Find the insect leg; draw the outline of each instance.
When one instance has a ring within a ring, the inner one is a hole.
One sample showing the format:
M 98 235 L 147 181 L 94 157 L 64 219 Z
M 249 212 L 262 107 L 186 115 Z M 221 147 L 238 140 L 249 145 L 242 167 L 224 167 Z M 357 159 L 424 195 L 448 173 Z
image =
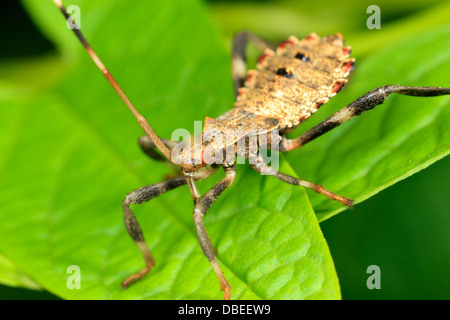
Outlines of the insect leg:
M 351 207 L 354 201 L 352 200 L 334 193 L 326 189 L 321 185 L 316 184 L 311 182 L 296 178 L 277 171 L 270 166 L 266 164 L 261 156 L 259 154 L 256 164 L 251 165 L 253 169 L 262 174 L 271 175 L 283 181 L 293 185 L 297 185 L 305 187 L 312 189 L 317 192 L 322 194 L 329 198 L 340 202 L 346 205 Z
M 134 274 L 126 278 L 122 283 L 122 288 L 125 289 L 132 283 L 144 277 L 151 269 L 155 265 L 155 261 L 148 247 L 145 242 L 142 230 L 134 214 L 129 206 L 132 204 L 139 204 L 143 202 L 148 201 L 166 192 L 187 183 L 183 176 L 175 178 L 151 185 L 140 188 L 128 194 L 122 204 L 123 208 L 124 220 L 126 228 L 130 236 L 134 241 L 143 255 L 145 261 L 146 267 Z M 207 169 L 198 172 L 193 176 L 197 180 L 201 180 L 211 175 L 217 171 L 214 169 Z
M 383 103 L 385 98 L 392 93 L 398 93 L 403 95 L 427 97 L 450 94 L 450 88 L 438 87 L 418 87 L 394 85 L 388 85 L 374 89 L 356 100 L 340 110 L 299 137 L 291 140 L 284 138 L 280 146 L 280 151 L 288 151 L 293 150 L 302 146 L 318 137 L 345 122 L 367 111 L 372 109 L 376 106 Z
M 236 96 L 237 96 L 239 88 L 243 86 L 246 70 L 246 46 L 248 41 L 251 40 L 262 52 L 266 49 L 270 49 L 275 50 L 276 47 L 271 43 L 264 39 L 250 32 L 246 31 L 243 31 L 237 34 L 236 34 L 233 40 L 232 67 L 232 73 L 235 92 Z
M 220 268 L 216 259 L 216 252 L 209 238 L 203 222 L 203 217 L 209 208 L 225 189 L 231 185 L 235 177 L 235 165 L 229 167 L 225 167 L 224 169 L 226 176 L 220 181 L 203 196 L 197 202 L 194 208 L 193 217 L 201 247 L 204 253 L 210 262 L 218 278 L 222 292 L 224 290 L 224 300 L 230 300 L 230 293 L 231 289 Z
M 167 162 L 167 159 L 160 154 L 156 150 L 155 144 L 153 142 L 149 137 L 144 135 L 139 138 L 138 143 L 144 153 L 150 157 L 156 160 L 164 162 Z M 175 145 L 179 143 L 179 142 L 161 138 L 161 141 L 171 150 Z

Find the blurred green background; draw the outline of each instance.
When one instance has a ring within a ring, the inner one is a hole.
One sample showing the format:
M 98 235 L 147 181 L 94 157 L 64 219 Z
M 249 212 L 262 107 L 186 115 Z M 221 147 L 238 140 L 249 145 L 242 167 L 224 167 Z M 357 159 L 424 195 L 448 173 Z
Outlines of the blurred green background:
M 355 207 L 354 211 L 346 211 L 322 223 L 322 228 L 334 259 L 344 299 L 450 299 L 450 278 L 447 273 L 450 268 L 450 242 L 448 234 L 450 223 L 448 192 L 450 188 L 450 161 L 447 157 L 428 168 L 380 193 Z M 400 38 L 429 30 L 450 20 L 448 1 L 345 1 L 235 1 L 208 1 L 207 5 L 218 28 L 228 43 L 234 33 L 243 29 L 251 30 L 277 42 L 291 34 L 302 36 L 313 31 L 322 34 L 342 32 L 357 55 L 359 64 L 363 64 L 365 55 L 374 54 L 379 46 L 385 47 Z M 0 31 L 2 42 L 0 55 L 0 81 L 11 75 L 9 64 L 14 61 L 15 67 L 24 69 L 31 66 L 29 77 L 14 80 L 34 87 L 42 67 L 54 63 L 51 57 L 55 50 L 52 44 L 36 28 L 19 2 L 11 1 L 0 13 Z M 44 291 L 23 289 L 0 285 L 0 299 L 51 299 L 56 297 Z M 366 26 L 366 7 L 376 3 L 381 9 L 381 30 L 368 30 Z M 367 270 L 368 265 L 378 265 L 381 270 L 381 290 L 370 290 L 366 288 Z M 58 77 L 57 71 L 47 82 L 38 85 L 51 85 L 51 79 Z M 369 35 L 371 42 L 366 40 Z

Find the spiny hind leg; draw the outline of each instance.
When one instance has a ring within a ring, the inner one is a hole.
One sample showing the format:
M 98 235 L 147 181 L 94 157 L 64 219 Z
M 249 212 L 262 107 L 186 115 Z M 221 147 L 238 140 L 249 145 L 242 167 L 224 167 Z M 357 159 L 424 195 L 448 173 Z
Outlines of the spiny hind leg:
M 124 220 L 126 228 L 130 236 L 137 245 L 143 256 L 145 263 L 145 267 L 138 272 L 126 278 L 122 283 L 122 288 L 125 289 L 134 282 L 143 278 L 151 269 L 155 265 L 155 261 L 145 241 L 142 230 L 134 214 L 130 208 L 130 204 L 139 204 L 150 200 L 166 192 L 187 183 L 183 176 L 180 176 L 175 178 L 151 185 L 140 188 L 128 194 L 122 204 L 123 208 Z M 206 178 L 215 173 L 215 169 L 209 168 L 194 174 L 194 180 L 200 180 Z

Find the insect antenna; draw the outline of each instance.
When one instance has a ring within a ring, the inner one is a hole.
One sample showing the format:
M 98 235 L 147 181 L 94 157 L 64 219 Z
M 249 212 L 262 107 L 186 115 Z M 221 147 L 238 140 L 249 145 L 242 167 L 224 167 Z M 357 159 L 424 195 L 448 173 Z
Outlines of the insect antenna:
M 139 113 L 108 70 L 104 65 L 95 52 L 86 40 L 77 25 L 72 20 L 61 0 L 52 0 L 60 10 L 67 20 L 72 23 L 72 29 L 79 40 L 82 44 L 93 61 L 103 74 L 135 117 L 138 123 L 151 140 L 162 154 L 171 162 L 171 152 L 165 144 L 161 140 L 145 118 Z

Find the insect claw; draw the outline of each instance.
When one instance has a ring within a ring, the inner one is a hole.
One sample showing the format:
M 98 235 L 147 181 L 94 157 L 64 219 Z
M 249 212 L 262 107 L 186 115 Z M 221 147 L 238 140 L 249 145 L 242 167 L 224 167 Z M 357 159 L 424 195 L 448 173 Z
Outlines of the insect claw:
M 354 206 L 354 200 L 351 199 L 347 199 L 347 203 L 346 204 L 349 208 L 349 210 L 353 210 Z
M 335 196 L 334 200 L 336 200 L 347 206 L 348 206 L 349 210 L 353 210 L 354 202 L 354 200 L 335 194 Z

